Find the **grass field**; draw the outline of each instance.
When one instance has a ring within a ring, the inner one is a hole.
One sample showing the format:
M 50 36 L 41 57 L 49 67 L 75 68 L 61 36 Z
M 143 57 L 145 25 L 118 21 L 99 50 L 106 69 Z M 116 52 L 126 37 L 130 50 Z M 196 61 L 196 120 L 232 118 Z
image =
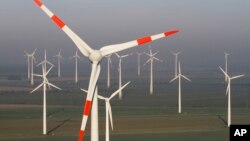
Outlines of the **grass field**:
M 148 78 L 141 78 L 140 82 L 131 78 L 133 85 L 128 86 L 124 91 L 124 99 L 121 101 L 116 98 L 111 101 L 114 123 L 114 131 L 112 131 L 110 140 L 117 141 L 139 140 L 148 141 L 156 140 L 159 141 L 229 141 L 229 130 L 226 125 L 227 117 L 227 100 L 225 94 L 226 85 L 222 81 L 217 79 L 201 81 L 201 77 L 197 78 L 193 77 L 193 81 L 191 84 L 187 83 L 183 84 L 183 114 L 177 114 L 177 85 L 165 82 L 165 78 L 159 79 L 155 82 L 155 88 L 154 95 L 150 96 L 148 92 Z M 53 83 L 63 88 L 63 91 L 49 91 L 47 97 L 48 110 L 47 113 L 48 129 L 49 133 L 45 136 L 42 135 L 42 98 L 41 91 L 34 94 L 28 94 L 32 87 L 25 81 L 0 81 L 0 86 L 5 88 L 0 91 L 0 141 L 63 141 L 76 140 L 80 128 L 83 105 L 86 95 L 81 93 L 80 87 L 86 88 L 88 80 L 82 79 L 78 85 L 74 85 L 73 80 L 58 81 L 57 79 L 52 79 Z M 250 83 L 245 79 L 243 85 L 242 82 L 233 84 L 232 97 L 232 124 L 250 124 L 250 109 L 247 107 L 250 102 L 249 87 Z M 105 113 L 104 101 L 99 101 L 99 110 L 100 140 L 105 140 L 104 132 L 105 126 Z M 117 85 L 113 84 L 111 89 L 107 90 L 105 85 L 105 81 L 101 78 L 99 85 L 99 91 L 101 95 L 108 95 L 117 89 Z M 86 140 L 89 140 L 90 126 L 88 123 Z
M 219 114 L 221 113 L 225 113 L 225 109 L 211 108 L 187 108 L 183 114 L 176 114 L 176 108 L 158 108 L 140 107 L 135 108 L 131 107 L 113 107 L 114 127 L 114 131 L 111 132 L 111 140 L 117 140 L 121 141 L 130 140 L 153 140 L 164 141 L 168 140 L 173 141 L 192 141 L 196 140 L 203 141 L 209 141 L 213 140 L 228 141 L 228 129 L 225 123 L 226 119 L 225 114 Z M 81 108 L 72 106 L 49 106 L 48 111 L 48 129 L 49 133 L 46 137 L 42 135 L 42 121 L 41 117 L 42 111 L 41 107 L 34 105 L 25 106 L 19 105 L 8 108 L 0 108 L 0 114 L 0 141 L 17 141 L 28 140 L 49 141 L 76 140 L 81 120 Z M 236 124 L 250 124 L 250 113 L 249 109 L 235 108 L 232 112 L 236 115 L 232 117 L 232 122 Z M 104 112 L 104 107 L 100 107 L 99 119 L 100 129 L 100 139 L 104 140 L 105 118 Z M 89 135 L 89 129 L 87 134 Z

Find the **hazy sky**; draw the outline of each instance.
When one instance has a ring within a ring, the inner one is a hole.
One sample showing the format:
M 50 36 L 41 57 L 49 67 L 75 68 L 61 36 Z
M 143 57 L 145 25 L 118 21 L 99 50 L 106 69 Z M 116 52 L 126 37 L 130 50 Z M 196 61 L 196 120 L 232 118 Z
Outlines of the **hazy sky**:
M 172 29 L 180 29 L 179 33 L 167 39 L 161 39 L 151 44 L 155 51 L 161 51 L 159 57 L 172 64 L 173 56 L 170 51 L 182 51 L 182 61 L 185 66 L 200 67 L 216 67 L 223 64 L 224 51 L 230 52 L 230 63 L 231 67 L 235 67 L 250 68 L 250 54 L 250 0 L 42 0 L 46 6 L 59 16 L 74 31 L 92 47 L 98 49 L 105 45 L 120 43 L 133 40 L 139 37 L 163 32 Z M 63 49 L 63 53 L 66 58 L 72 55 L 76 48 L 72 41 L 49 19 L 46 14 L 34 4 L 33 0 L 2 0 L 0 6 L 0 65 L 1 67 L 7 64 L 14 65 L 21 65 L 26 63 L 23 52 L 25 50 L 31 52 L 34 48 L 38 48 L 37 56 L 41 57 L 44 49 L 47 48 L 49 56 L 55 55 L 59 49 Z M 139 51 L 147 50 L 147 46 L 142 46 Z M 128 51 L 134 51 L 133 48 Z

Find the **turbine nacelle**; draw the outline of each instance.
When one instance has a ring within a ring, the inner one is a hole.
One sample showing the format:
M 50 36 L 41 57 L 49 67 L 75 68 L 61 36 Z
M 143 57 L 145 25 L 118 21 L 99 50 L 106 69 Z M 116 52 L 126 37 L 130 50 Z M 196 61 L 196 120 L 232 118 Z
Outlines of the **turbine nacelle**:
M 96 62 L 97 63 L 101 61 L 103 57 L 101 51 L 97 50 L 95 50 L 92 52 L 91 53 L 89 56 L 89 60 L 92 62 Z

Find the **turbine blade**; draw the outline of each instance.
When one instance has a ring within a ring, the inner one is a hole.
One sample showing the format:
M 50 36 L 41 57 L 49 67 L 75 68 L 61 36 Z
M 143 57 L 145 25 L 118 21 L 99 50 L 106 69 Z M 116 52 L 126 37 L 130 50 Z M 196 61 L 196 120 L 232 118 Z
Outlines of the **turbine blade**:
M 178 75 L 171 80 L 170 79 L 170 83 L 171 83 L 179 77 L 179 75 Z
M 159 52 L 158 50 L 157 52 L 152 55 L 153 56 L 157 55 Z
M 38 64 L 36 65 L 38 66 L 42 65 L 44 62 L 43 60 L 42 62 L 41 62 Z
M 109 101 L 111 99 L 116 95 L 127 86 L 130 82 L 131 81 L 128 82 L 119 89 L 114 92 L 109 98 Z
M 85 92 L 87 95 L 88 91 L 82 88 L 81 87 L 81 91 Z
M 117 53 L 114 54 L 119 58 L 120 58 L 120 55 Z
M 43 77 L 43 75 L 36 74 L 32 74 L 34 75 L 32 76 Z
M 36 47 L 32 53 L 32 57 L 34 55 L 37 49 Z
M 230 79 L 233 79 L 239 78 L 244 76 L 246 75 L 244 75 L 237 75 L 239 76 L 235 76 Z
M 78 138 L 78 140 L 82 140 L 84 138 L 84 134 L 86 127 L 86 126 L 88 119 L 89 114 L 91 110 L 91 105 L 95 89 L 98 77 L 99 77 L 100 71 L 100 65 L 96 63 L 92 63 L 92 69 L 90 78 L 89 82 L 88 93 L 87 95 L 85 104 L 83 114 L 82 120 L 81 127 Z
M 104 100 L 108 99 L 100 95 L 98 95 L 98 98 Z
M 220 69 L 227 78 L 230 78 L 226 72 L 219 66 Z
M 183 78 L 191 82 L 191 80 L 185 76 L 183 75 L 181 75 Z
M 35 92 L 37 90 L 41 87 L 42 87 L 44 83 L 42 83 L 35 88 L 35 89 L 30 92 L 31 93 Z
M 132 54 L 128 54 L 121 56 L 121 58 L 124 58 L 130 56 Z
M 111 106 L 109 102 L 109 100 L 106 108 L 108 108 L 108 112 L 111 126 L 111 127 L 113 131 L 113 124 L 112 111 Z
M 150 54 L 144 52 L 144 54 L 150 57 L 151 57 Z
M 152 60 L 150 57 L 143 65 L 144 66 Z
M 59 90 L 63 90 L 62 89 L 58 87 L 51 83 L 47 82 L 48 86 L 51 86 Z
M 51 66 L 48 71 L 47 71 L 45 75 L 47 76 L 51 70 L 52 70 L 53 66 Z
M 229 81 L 228 84 L 226 91 L 226 95 L 228 95 L 229 91 L 230 83 Z
M 46 60 L 46 61 L 49 65 L 54 66 L 52 63 Z
M 155 57 L 152 58 L 160 62 L 164 62 L 163 61 Z
M 102 47 L 100 50 L 101 51 L 103 56 L 105 56 L 109 54 L 117 52 L 130 48 L 137 46 L 139 46 L 153 41 L 158 39 L 170 36 L 180 31 L 176 30 L 172 30 L 170 31 L 169 31 L 162 33 L 150 36 L 143 37 L 136 40 L 131 41 L 119 44 L 110 45 Z
M 68 36 L 75 44 L 82 53 L 84 55 L 87 57 L 88 57 L 90 52 L 94 52 L 93 51 L 80 37 L 76 34 L 66 25 L 65 24 L 64 22 L 53 13 L 39 0 L 34 0 L 34 1 L 53 21 L 58 27 L 64 31 L 67 36 L 68 34 Z

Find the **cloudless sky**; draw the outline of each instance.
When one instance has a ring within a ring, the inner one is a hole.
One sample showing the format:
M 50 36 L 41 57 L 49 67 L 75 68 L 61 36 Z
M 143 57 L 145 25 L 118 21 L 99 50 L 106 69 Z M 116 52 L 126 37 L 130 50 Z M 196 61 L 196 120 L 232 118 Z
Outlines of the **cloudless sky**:
M 235 68 L 250 68 L 249 60 L 250 60 L 250 0 L 41 0 L 46 6 L 64 20 L 67 25 L 89 44 L 93 48 L 98 49 L 105 45 L 126 42 L 144 36 L 154 34 L 173 29 L 180 29 L 179 33 L 167 39 L 161 39 L 151 44 L 155 51 L 161 51 L 158 57 L 171 63 L 173 56 L 170 51 L 182 51 L 182 61 L 185 66 L 196 67 L 216 67 L 219 65 L 223 65 L 224 51 L 230 52 L 230 65 Z M 33 0 L 2 0 L 0 6 L 0 66 L 11 65 L 25 65 L 24 50 L 31 52 L 34 48 L 38 48 L 37 57 L 42 57 L 43 50 L 47 48 L 49 56 L 54 56 L 60 48 L 63 50 L 63 54 L 68 57 L 72 55 L 76 48 L 72 41 L 49 19 L 45 13 L 34 4 Z M 143 51 L 147 51 L 147 47 L 143 46 L 138 50 Z M 133 49 L 128 51 L 135 51 Z

